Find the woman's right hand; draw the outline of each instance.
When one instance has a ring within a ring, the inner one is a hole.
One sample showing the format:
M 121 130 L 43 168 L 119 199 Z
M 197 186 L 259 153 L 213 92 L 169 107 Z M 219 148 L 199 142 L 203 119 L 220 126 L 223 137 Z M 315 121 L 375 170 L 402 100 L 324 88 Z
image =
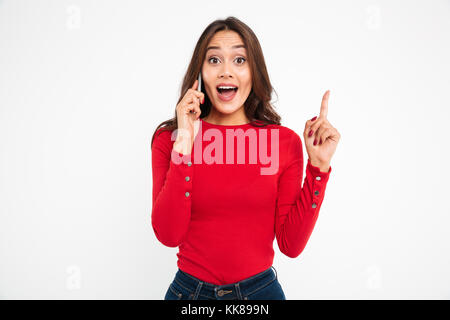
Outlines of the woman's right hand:
M 189 154 L 191 151 L 195 136 L 194 127 L 194 122 L 199 119 L 201 113 L 200 102 L 204 104 L 204 93 L 197 90 L 198 86 L 198 80 L 196 79 L 193 85 L 185 94 L 176 107 L 178 129 L 177 130 L 177 137 L 173 147 L 179 152 L 185 154 Z

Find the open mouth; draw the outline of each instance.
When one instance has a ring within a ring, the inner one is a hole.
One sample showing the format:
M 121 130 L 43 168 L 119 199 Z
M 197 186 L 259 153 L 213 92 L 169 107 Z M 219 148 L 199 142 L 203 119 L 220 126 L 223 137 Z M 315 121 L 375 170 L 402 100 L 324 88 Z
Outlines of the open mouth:
M 233 92 L 233 91 L 237 93 L 238 87 L 224 86 L 218 86 L 216 88 L 220 95 L 221 94 L 229 94 Z
M 218 96 L 221 100 L 225 101 L 229 101 L 233 99 L 236 94 L 237 90 L 238 92 L 238 88 L 239 87 L 235 86 L 220 85 L 216 87 L 217 93 L 218 91 Z

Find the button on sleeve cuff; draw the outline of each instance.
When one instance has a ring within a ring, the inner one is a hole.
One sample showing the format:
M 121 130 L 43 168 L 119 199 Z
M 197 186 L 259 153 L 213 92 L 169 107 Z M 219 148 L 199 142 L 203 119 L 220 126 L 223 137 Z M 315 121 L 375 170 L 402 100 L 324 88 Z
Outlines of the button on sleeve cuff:
M 328 180 L 332 169 L 331 165 L 328 172 L 324 172 L 320 171 L 320 168 L 315 166 L 311 164 L 310 160 L 308 157 L 307 165 L 306 169 L 307 173 L 309 172 L 313 178 L 324 183 L 326 183 Z

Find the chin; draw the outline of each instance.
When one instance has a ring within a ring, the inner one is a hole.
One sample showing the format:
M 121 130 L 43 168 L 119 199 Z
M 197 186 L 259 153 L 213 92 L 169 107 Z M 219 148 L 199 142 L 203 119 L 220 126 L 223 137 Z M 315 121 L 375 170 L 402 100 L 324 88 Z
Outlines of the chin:
M 238 110 L 239 108 L 237 105 L 233 104 L 228 104 L 223 102 L 219 102 L 218 107 L 216 107 L 217 111 L 218 111 L 225 114 L 231 114 Z

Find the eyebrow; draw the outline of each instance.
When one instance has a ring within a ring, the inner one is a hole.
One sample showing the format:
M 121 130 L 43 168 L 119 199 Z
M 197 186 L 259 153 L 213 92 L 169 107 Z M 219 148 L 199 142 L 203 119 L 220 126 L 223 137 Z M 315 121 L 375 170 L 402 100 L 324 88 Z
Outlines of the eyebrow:
M 232 46 L 233 49 L 242 48 L 246 48 L 246 46 L 242 44 L 238 45 Z M 211 49 L 220 49 L 220 47 L 216 46 L 212 46 L 208 47 L 206 51 L 207 51 Z

